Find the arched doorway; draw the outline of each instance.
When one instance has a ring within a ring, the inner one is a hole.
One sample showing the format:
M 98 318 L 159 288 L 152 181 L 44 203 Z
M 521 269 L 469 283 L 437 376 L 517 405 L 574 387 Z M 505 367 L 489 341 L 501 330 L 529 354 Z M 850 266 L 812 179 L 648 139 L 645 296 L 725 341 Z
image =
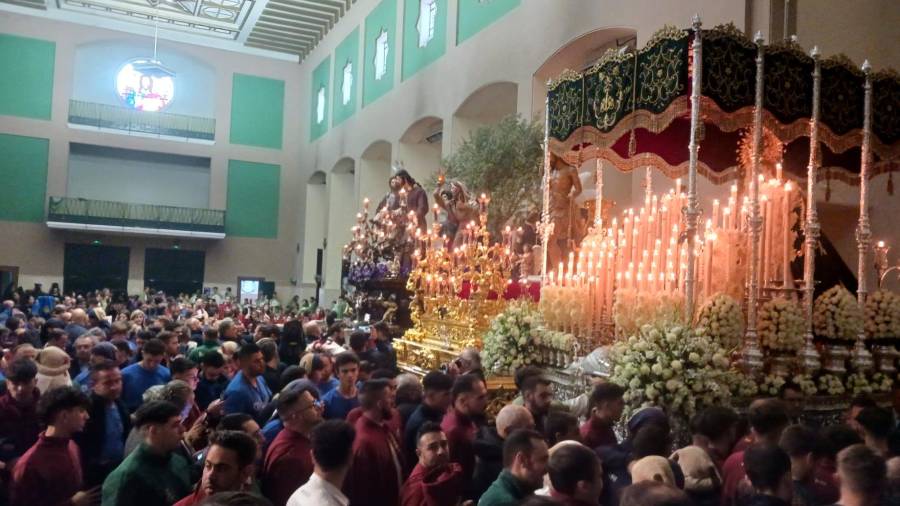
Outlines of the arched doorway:
M 363 152 L 360 158 L 360 168 L 358 176 L 358 187 L 357 202 L 359 206 L 366 197 L 371 201 L 370 208 L 374 213 L 375 207 L 389 190 L 389 180 L 391 176 L 392 144 L 381 139 L 370 144 Z
M 325 240 L 328 231 L 329 199 L 326 174 L 322 171 L 315 171 L 306 182 L 305 221 L 303 244 L 303 269 L 301 277 L 302 283 L 305 287 L 316 286 L 316 274 L 324 267 L 325 247 Z
M 443 130 L 444 123 L 442 119 L 434 116 L 427 116 L 413 123 L 400 138 L 397 151 L 397 160 L 403 163 L 405 167 L 415 179 L 419 181 L 424 187 L 433 174 L 437 172 L 441 165 Z
M 482 87 L 475 91 L 466 98 L 455 111 L 452 120 L 450 143 L 444 151 L 450 152 L 460 145 L 469 135 L 471 131 L 481 126 L 497 123 L 502 117 L 517 113 L 517 99 L 518 87 L 516 83 L 510 82 L 497 82 Z
M 342 282 L 342 254 L 343 246 L 348 243 L 351 237 L 351 228 L 355 220 L 356 209 L 347 203 L 353 202 L 354 197 L 357 193 L 355 182 L 355 162 L 352 158 L 346 157 L 341 159 L 334 165 L 327 178 L 327 205 L 318 212 L 324 212 L 327 208 L 327 230 L 326 241 L 327 245 L 324 266 L 324 286 L 326 293 L 322 304 L 327 304 L 340 293 Z

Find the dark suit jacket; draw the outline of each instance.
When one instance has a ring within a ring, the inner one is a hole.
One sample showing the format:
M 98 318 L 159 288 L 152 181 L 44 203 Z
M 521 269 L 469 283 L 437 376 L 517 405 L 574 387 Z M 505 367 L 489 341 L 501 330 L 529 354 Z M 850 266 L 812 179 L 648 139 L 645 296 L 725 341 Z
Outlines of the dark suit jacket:
M 92 393 L 90 397 L 91 404 L 89 412 L 90 417 L 83 431 L 73 438 L 79 446 L 81 451 L 82 466 L 84 474 L 85 487 L 90 487 L 102 484 L 107 475 L 117 466 L 119 462 L 103 464 L 99 461 L 106 433 L 106 412 L 107 400 Z M 131 423 L 128 411 L 120 399 L 115 402 L 123 427 L 123 444 L 131 429 Z

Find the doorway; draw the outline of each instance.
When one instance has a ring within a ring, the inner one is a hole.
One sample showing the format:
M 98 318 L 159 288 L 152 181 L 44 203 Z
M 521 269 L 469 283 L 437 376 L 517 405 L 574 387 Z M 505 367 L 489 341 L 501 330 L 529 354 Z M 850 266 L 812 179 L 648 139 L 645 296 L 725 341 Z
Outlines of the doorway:
M 144 286 L 149 287 L 154 291 L 162 291 L 168 295 L 175 296 L 179 294 L 192 294 L 201 293 L 205 271 L 205 252 L 193 250 L 147 248 L 145 251 Z
M 11 298 L 13 292 L 18 286 L 19 267 L 15 266 L 4 266 L 0 265 L 0 296 L 5 300 Z
M 64 293 L 83 293 L 94 290 L 108 288 L 113 292 L 122 293 L 127 292 L 127 282 L 129 270 L 129 263 L 130 247 L 108 246 L 93 244 L 81 244 L 65 243 L 63 287 Z

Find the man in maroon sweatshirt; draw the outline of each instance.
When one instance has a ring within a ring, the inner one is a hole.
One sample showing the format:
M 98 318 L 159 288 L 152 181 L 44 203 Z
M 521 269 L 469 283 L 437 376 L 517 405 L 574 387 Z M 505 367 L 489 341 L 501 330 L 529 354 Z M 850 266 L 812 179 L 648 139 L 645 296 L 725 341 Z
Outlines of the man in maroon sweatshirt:
M 81 491 L 83 478 L 78 447 L 70 437 L 83 429 L 88 417 L 87 411 L 91 403 L 78 387 L 60 387 L 46 392 L 39 402 L 38 411 L 47 428 L 39 437 L 38 441 L 18 460 L 12 473 L 11 494 L 11 506 L 87 506 L 99 502 L 99 487 L 85 491 Z
M 37 366 L 34 361 L 26 358 L 18 358 L 11 363 L 7 369 L 6 390 L 0 397 L 0 460 L 8 464 L 12 460 L 19 457 L 37 441 L 40 430 L 36 410 L 37 402 L 40 395 L 36 385 Z
M 310 437 L 313 428 L 323 420 L 323 406 L 314 387 L 310 386 L 299 390 L 283 392 L 279 396 L 277 403 L 278 414 L 285 427 L 272 442 L 266 453 L 261 476 L 262 490 L 265 496 L 271 500 L 274 506 L 283 506 L 297 489 L 307 482 L 314 469 L 311 453 L 312 447 Z
M 451 393 L 451 407 L 445 415 L 441 423 L 441 428 L 447 436 L 449 445 L 450 461 L 461 464 L 464 480 L 464 488 L 468 486 L 474 471 L 475 463 L 474 442 L 478 429 L 474 419 L 483 415 L 487 404 L 487 391 L 485 383 L 480 377 L 474 374 L 465 374 L 460 376 L 455 380 Z
M 383 379 L 373 379 L 363 384 L 360 394 L 360 402 L 364 413 L 355 423 L 356 437 L 353 445 L 352 466 L 344 484 L 344 491 L 353 506 L 395 506 L 399 505 L 401 484 L 403 479 L 403 457 L 398 438 L 388 423 L 391 412 L 390 391 L 389 381 Z
M 403 506 L 457 506 L 463 491 L 462 467 L 457 463 L 451 463 L 449 459 L 449 446 L 447 438 L 438 424 L 431 422 L 425 422 L 419 430 L 417 438 L 417 447 L 415 452 L 418 457 L 418 461 L 407 481 L 403 485 L 401 497 Z

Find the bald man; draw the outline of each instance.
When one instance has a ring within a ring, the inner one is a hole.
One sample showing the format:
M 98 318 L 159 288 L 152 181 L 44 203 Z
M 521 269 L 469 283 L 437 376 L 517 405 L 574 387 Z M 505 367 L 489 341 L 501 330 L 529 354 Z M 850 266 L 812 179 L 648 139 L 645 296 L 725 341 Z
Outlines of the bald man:
M 503 407 L 497 415 L 495 421 L 496 428 L 486 426 L 481 428 L 474 443 L 476 462 L 471 488 L 466 494 L 466 499 L 474 499 L 480 497 L 495 480 L 503 469 L 503 444 L 506 438 L 514 431 L 524 429 L 533 430 L 535 426 L 533 415 L 525 406 L 510 404 Z
M 70 323 L 64 328 L 69 337 L 69 342 L 74 342 L 78 337 L 87 332 L 87 329 L 89 322 L 86 312 L 82 309 L 76 308 L 71 311 Z

